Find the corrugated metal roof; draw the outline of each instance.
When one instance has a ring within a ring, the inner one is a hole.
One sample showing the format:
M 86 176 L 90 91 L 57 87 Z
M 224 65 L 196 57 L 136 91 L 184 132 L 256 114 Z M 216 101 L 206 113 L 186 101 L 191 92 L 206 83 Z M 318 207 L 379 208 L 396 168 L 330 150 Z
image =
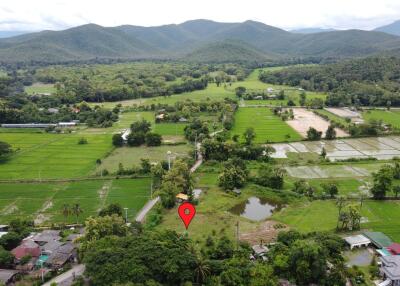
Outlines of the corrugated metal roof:
M 363 234 L 368 238 L 369 238 L 374 245 L 378 248 L 386 248 L 392 244 L 393 243 L 391 239 L 383 233 L 381 232 L 364 232 Z

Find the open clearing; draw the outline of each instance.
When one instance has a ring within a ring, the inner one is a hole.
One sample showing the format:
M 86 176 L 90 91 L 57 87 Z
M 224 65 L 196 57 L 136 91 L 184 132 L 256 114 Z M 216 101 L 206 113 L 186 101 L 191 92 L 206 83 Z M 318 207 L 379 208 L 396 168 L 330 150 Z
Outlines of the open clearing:
M 108 203 L 115 202 L 119 203 L 124 207 L 128 207 L 128 214 L 132 218 L 148 200 L 150 196 L 150 178 L 142 178 L 140 179 L 97 180 L 63 183 L 40 183 L 0 184 L 0 223 L 7 223 L 11 220 L 17 218 L 26 218 L 35 219 L 39 217 L 43 219 L 42 223 L 47 224 L 54 222 L 63 222 L 64 218 L 62 214 L 62 209 L 64 204 L 71 206 L 78 203 L 84 212 L 78 217 L 78 221 L 82 222 L 88 217 L 97 214 L 99 208 Z M 72 223 L 76 221 L 75 216 L 68 216 L 66 222 Z M 106 196 L 101 191 L 107 188 Z
M 379 160 L 387 160 L 400 156 L 400 136 L 389 136 L 387 137 L 379 137 L 350 139 L 341 139 L 329 141 L 308 141 L 289 143 L 272 144 L 271 146 L 277 151 L 271 157 L 278 158 L 287 158 L 287 153 L 291 152 L 296 153 L 313 153 L 320 154 L 324 147 L 328 155 L 326 157 L 333 161 L 338 160 L 343 160 L 351 158 L 375 158 Z
M 303 108 L 293 108 L 294 120 L 288 120 L 287 123 L 290 126 L 304 137 L 307 137 L 307 132 L 311 126 L 312 127 L 319 131 L 321 131 L 324 135 L 330 124 L 330 123 L 319 116 L 310 111 Z M 345 137 L 350 136 L 346 132 L 340 129 L 336 128 L 336 133 L 337 137 Z
M 163 160 L 167 160 L 167 152 L 170 151 L 172 152 L 171 159 L 188 156 L 189 151 L 194 148 L 190 145 L 186 144 L 180 145 L 165 145 L 154 147 L 124 147 L 115 149 L 109 156 L 102 160 L 102 164 L 97 167 L 97 171 L 100 171 L 106 169 L 110 172 L 114 172 L 118 170 L 119 163 L 122 163 L 125 168 L 131 168 L 134 166 L 139 166 L 142 159 L 148 159 L 152 162 L 158 162 Z
M 239 108 L 235 115 L 235 121 L 234 126 L 231 132 L 232 135 L 236 134 L 242 136 L 246 129 L 250 127 L 254 128 L 256 134 L 255 143 L 279 142 L 286 141 L 292 141 L 301 140 L 302 137 L 277 116 L 268 108 L 256 108 L 247 107 L 243 108 Z
M 30 95 L 39 94 L 51 94 L 55 92 L 56 90 L 53 84 L 38 83 L 34 83 L 33 85 L 25 87 L 25 92 Z

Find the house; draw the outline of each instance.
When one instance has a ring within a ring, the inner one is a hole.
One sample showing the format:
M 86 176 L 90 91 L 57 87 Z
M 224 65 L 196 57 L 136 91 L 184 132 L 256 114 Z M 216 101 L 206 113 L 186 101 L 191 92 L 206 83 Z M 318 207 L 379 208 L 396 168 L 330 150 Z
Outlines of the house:
M 39 257 L 41 253 L 41 250 L 38 244 L 36 243 L 31 239 L 26 239 L 22 241 L 22 242 L 19 246 L 15 248 L 11 251 L 17 260 L 19 260 L 24 257 L 29 255 L 33 257 Z
M 393 243 L 391 239 L 381 232 L 364 232 L 363 235 L 368 238 L 371 242 L 377 249 L 381 249 L 386 248 L 392 244 Z
M 59 113 L 59 109 L 57 108 L 48 108 L 48 110 L 46 110 L 50 113 L 55 114 Z
M 52 124 L 38 123 L 28 123 L 24 124 L 1 124 L 1 127 L 6 128 L 45 128 L 49 127 L 56 126 L 56 124 Z
M 384 248 L 382 249 L 377 249 L 376 252 L 380 257 L 385 256 L 391 256 L 392 254 L 390 251 Z
M 263 98 L 264 97 L 260 95 L 253 98 L 256 100 L 262 100 Z
M 179 120 L 179 122 L 183 123 L 188 122 L 188 119 L 187 119 L 183 117 L 182 116 Z
M 178 202 L 182 202 L 190 200 L 189 199 L 188 195 L 181 193 L 180 193 L 176 195 L 176 198 Z
M 15 281 L 16 277 L 19 273 L 19 271 L 17 270 L 4 269 L 0 269 L 0 284 L 9 285 L 13 282 Z
M 47 266 L 53 269 L 58 269 L 64 266 L 67 262 L 72 261 L 75 255 L 76 255 L 74 246 L 71 242 L 67 242 L 67 243 L 62 244 L 50 254 L 48 258 L 45 263 Z
M 75 122 L 59 122 L 57 125 L 60 127 L 73 127 L 77 125 L 77 123 Z
M 165 114 L 161 113 L 163 114 L 156 115 L 156 120 L 163 120 L 165 118 Z
M 268 247 L 267 247 L 261 243 L 260 244 L 254 245 L 252 246 L 253 254 L 255 258 L 263 258 L 261 259 L 266 260 L 266 258 L 265 256 L 269 250 Z
M 32 237 L 33 241 L 42 246 L 43 245 L 50 242 L 54 241 L 58 241 L 61 239 L 60 235 L 60 231 L 56 230 L 45 230 L 40 233 L 37 234 Z
M 371 240 L 361 234 L 358 235 L 350 236 L 343 238 L 350 247 L 350 249 L 353 249 L 355 247 L 361 247 L 365 246 L 366 248 L 370 243 L 371 245 Z
M 390 256 L 385 256 L 380 258 L 382 263 L 380 269 L 380 271 L 385 281 L 378 285 L 383 285 L 400 286 L 400 256 L 398 255 L 394 255 Z
M 274 89 L 270 87 L 268 89 L 267 87 L 267 92 L 270 93 L 274 92 Z
M 400 244 L 398 243 L 393 243 L 387 247 L 387 250 L 393 255 L 400 255 Z

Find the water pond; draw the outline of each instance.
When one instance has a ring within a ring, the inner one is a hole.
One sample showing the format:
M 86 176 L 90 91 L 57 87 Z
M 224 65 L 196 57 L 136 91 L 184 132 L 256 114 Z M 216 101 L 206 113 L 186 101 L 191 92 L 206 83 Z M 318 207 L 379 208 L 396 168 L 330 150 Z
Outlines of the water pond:
M 230 212 L 236 215 L 239 215 L 248 219 L 255 221 L 260 221 L 270 217 L 274 211 L 278 210 L 283 206 L 277 202 L 269 199 L 256 197 L 251 197 L 244 201 L 236 205 L 230 209 Z

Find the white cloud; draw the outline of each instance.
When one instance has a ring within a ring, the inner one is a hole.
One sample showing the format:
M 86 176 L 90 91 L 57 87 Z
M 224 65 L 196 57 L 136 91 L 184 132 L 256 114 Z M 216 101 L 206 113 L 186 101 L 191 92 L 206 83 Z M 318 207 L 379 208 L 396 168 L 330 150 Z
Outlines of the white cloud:
M 113 26 L 127 24 L 149 26 L 183 22 L 187 20 L 203 18 L 227 22 L 237 22 L 250 19 L 287 29 L 299 27 L 327 27 L 343 29 L 352 28 L 371 29 L 380 25 L 389 23 L 400 18 L 400 1 L 396 0 L 301 0 L 201 0 L 114 0 L 110 1 L 96 0 L 11 0 L 7 2 L 3 0 L 0 4 L 0 30 L 16 29 L 21 30 L 62 29 L 91 22 L 106 26 Z

